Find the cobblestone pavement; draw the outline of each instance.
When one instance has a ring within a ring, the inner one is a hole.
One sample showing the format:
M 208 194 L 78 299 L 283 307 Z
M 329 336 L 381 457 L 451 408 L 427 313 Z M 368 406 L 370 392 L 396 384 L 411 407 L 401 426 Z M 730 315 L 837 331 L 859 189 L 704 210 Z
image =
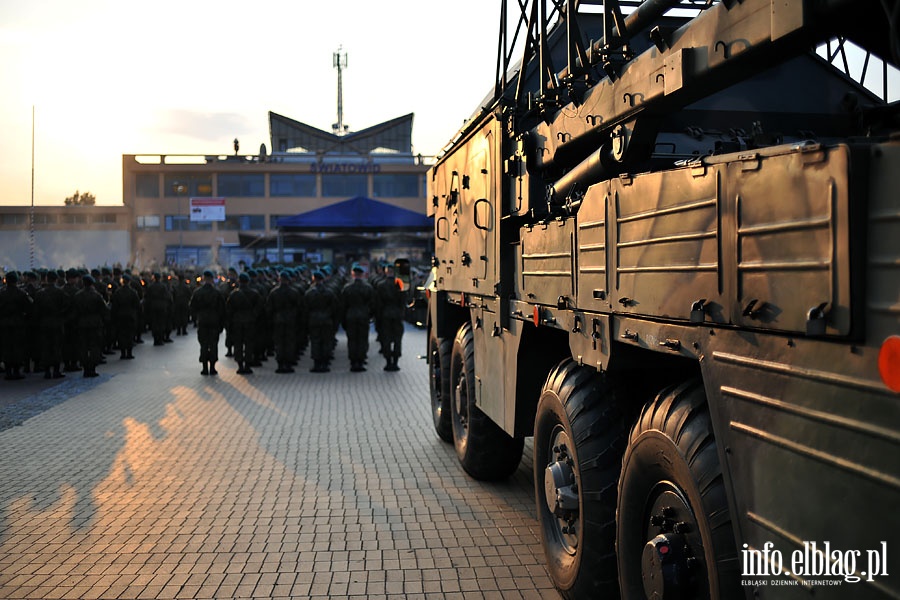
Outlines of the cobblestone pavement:
M 424 332 L 409 327 L 406 334 L 400 372 L 387 374 L 373 346 L 367 373 L 350 373 L 342 332 L 332 373 L 311 374 L 306 356 L 295 374 L 276 375 L 272 359 L 250 376 L 238 376 L 230 358 L 219 363 L 219 377 L 201 377 L 196 338 L 193 334 L 161 347 L 145 344 L 136 348 L 137 361 L 119 361 L 115 355 L 100 369 L 101 377 L 87 381 L 78 376 L 47 382 L 34 375 L 22 382 L 0 382 L 0 396 L 11 426 L 0 432 L 0 598 L 557 598 L 544 568 L 535 519 L 529 448 L 517 473 L 507 483 L 487 484 L 471 480 L 459 467 L 452 446 L 441 442 L 431 426 L 425 362 L 416 358 L 425 348 Z

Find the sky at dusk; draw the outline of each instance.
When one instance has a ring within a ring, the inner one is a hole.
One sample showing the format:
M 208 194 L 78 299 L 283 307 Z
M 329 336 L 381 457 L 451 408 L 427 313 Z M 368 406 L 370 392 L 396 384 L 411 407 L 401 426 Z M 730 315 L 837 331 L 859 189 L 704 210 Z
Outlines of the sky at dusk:
M 238 137 L 242 154 L 256 154 L 263 142 L 271 153 L 268 131 L 269 110 L 328 131 L 336 120 L 337 76 L 331 57 L 340 46 L 348 55 L 348 67 L 343 74 L 344 122 L 352 132 L 413 112 L 413 150 L 426 156 L 437 154 L 493 86 L 500 0 L 455 0 L 451 3 L 428 0 L 334 0 L 330 2 L 274 0 L 246 3 L 200 0 L 123 2 L 108 0 L 0 0 L 0 132 L 0 205 L 31 205 L 32 113 L 34 109 L 34 204 L 59 205 L 76 190 L 93 193 L 101 205 L 122 204 L 122 154 L 232 154 L 232 140 Z

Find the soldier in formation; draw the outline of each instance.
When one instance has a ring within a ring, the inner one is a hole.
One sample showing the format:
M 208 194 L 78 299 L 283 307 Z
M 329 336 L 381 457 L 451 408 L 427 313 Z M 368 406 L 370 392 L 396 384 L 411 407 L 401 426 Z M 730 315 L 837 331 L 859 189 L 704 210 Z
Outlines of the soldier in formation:
M 351 271 L 352 281 L 344 287 L 341 293 L 342 305 L 344 312 L 342 324 L 347 336 L 348 354 L 351 365 L 350 372 L 359 372 L 364 371 L 369 347 L 369 333 L 370 323 L 375 311 L 375 289 L 364 279 L 364 269 L 358 265 L 354 265 Z
M 404 328 L 403 320 L 406 306 L 406 300 L 402 282 L 394 277 L 394 268 L 392 264 L 385 264 L 384 269 L 384 276 L 376 286 L 379 335 L 381 353 L 386 360 L 385 371 L 399 371 L 398 363 L 401 353 Z
M 234 357 L 238 364 L 237 374 L 252 374 L 251 364 L 254 363 L 254 352 L 256 341 L 256 331 L 258 315 L 262 306 L 262 299 L 260 295 L 250 284 L 250 276 L 246 273 L 240 273 L 238 287 L 229 294 L 226 303 L 227 326 L 231 334 L 231 340 L 234 346 Z
M 330 371 L 330 363 L 333 353 L 335 327 L 338 315 L 338 300 L 335 294 L 325 283 L 325 275 L 323 271 L 318 270 L 313 273 L 311 287 L 306 291 L 305 298 L 308 314 L 308 329 L 311 357 L 315 363 L 310 372 L 321 373 Z
M 203 284 L 193 292 L 189 302 L 189 309 L 197 326 L 197 334 L 200 347 L 200 361 L 202 365 L 201 375 L 218 375 L 215 365 L 218 360 L 218 348 L 220 335 L 225 323 L 226 311 L 226 303 L 224 295 L 215 287 L 215 274 L 207 269 L 203 274 Z
M 46 274 L 46 282 L 35 295 L 34 300 L 35 313 L 39 326 L 41 351 L 40 356 L 40 363 L 45 371 L 44 377 L 48 379 L 65 377 L 61 371 L 62 351 L 66 320 L 72 308 L 72 300 L 61 287 L 57 286 L 58 273 L 51 270 Z
M 12 272 L 6 274 L 4 287 L 0 291 L 0 336 L 2 336 L 2 357 L 5 368 L 5 379 L 10 380 L 22 379 L 26 376 L 22 372 L 25 361 L 26 324 L 33 311 L 33 300 L 23 289 L 18 286 L 18 273 Z

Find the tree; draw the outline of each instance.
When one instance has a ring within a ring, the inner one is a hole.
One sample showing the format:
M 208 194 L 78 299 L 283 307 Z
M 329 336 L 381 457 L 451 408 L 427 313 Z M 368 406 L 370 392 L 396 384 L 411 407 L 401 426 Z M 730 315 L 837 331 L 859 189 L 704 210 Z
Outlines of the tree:
M 63 203 L 67 206 L 92 206 L 96 204 L 96 199 L 94 195 L 89 192 L 82 193 L 81 195 L 77 189 L 73 196 L 67 197 Z

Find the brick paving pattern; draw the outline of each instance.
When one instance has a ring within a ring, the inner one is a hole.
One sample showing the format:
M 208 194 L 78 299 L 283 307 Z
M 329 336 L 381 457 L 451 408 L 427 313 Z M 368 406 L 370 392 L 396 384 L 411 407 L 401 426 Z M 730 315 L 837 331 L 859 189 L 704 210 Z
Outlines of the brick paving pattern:
M 307 356 L 292 375 L 276 375 L 272 358 L 250 376 L 237 375 L 230 358 L 219 363 L 219 377 L 201 377 L 194 332 L 162 347 L 138 346 L 134 362 L 111 357 L 95 380 L 82 380 L 77 373 L 60 382 L 0 382 L 1 406 L 9 422 L 0 433 L 0 598 L 511 598 L 558 598 L 547 576 L 538 539 L 529 448 L 516 475 L 505 483 L 487 484 L 471 480 L 459 467 L 452 446 L 439 441 L 431 425 L 425 360 L 416 359 L 425 349 L 424 332 L 408 327 L 398 373 L 386 373 L 373 346 L 367 373 L 350 373 L 342 332 L 332 373 L 311 375 Z

